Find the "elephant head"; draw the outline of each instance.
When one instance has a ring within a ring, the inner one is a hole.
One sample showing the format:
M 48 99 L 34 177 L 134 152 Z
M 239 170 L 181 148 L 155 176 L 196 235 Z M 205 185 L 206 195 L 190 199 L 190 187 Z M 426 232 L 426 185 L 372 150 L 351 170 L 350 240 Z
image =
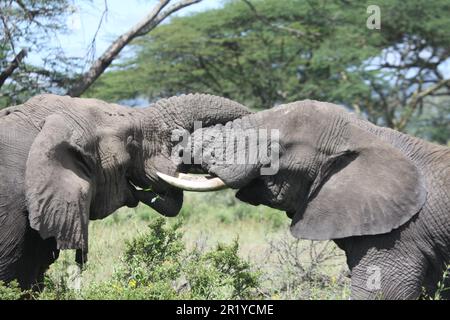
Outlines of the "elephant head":
M 419 211 L 425 203 L 426 193 L 421 174 L 402 149 L 409 146 L 398 141 L 398 146 L 388 139 L 394 135 L 388 132 L 383 136 L 376 132 L 376 127 L 358 118 L 341 107 L 332 104 L 308 100 L 289 104 L 246 116 L 225 124 L 199 130 L 192 134 L 188 149 L 202 149 L 201 167 L 213 176 L 215 188 L 220 188 L 221 184 L 238 189 L 237 198 L 254 205 L 262 204 L 286 211 L 292 220 L 291 231 L 295 237 L 317 240 L 336 239 L 354 236 L 386 233 L 405 223 Z M 165 180 L 177 187 L 195 190 L 190 182 L 181 177 L 168 177 L 161 175 Z M 267 154 L 277 153 L 275 166 L 268 161 Z M 272 132 L 278 139 L 266 139 Z M 197 185 L 198 190 L 205 190 L 201 185 Z
M 171 176 L 179 170 L 176 163 L 171 163 L 172 132 L 178 128 L 192 132 L 195 120 L 207 125 L 226 122 L 250 113 L 245 107 L 229 100 L 208 95 L 188 95 L 163 99 L 144 109 L 129 108 L 92 99 L 77 99 L 52 95 L 41 95 L 30 100 L 19 108 L 14 107 L 7 110 L 8 116 L 23 118 L 30 125 L 29 135 L 37 134 L 34 139 L 22 138 L 30 143 L 25 173 L 25 194 L 30 224 L 44 238 L 55 237 L 59 249 L 78 249 L 87 250 L 88 230 L 88 220 L 103 218 L 123 206 L 136 206 L 140 200 L 165 216 L 174 216 L 179 212 L 183 199 L 183 192 L 167 184 L 156 175 L 157 170 Z

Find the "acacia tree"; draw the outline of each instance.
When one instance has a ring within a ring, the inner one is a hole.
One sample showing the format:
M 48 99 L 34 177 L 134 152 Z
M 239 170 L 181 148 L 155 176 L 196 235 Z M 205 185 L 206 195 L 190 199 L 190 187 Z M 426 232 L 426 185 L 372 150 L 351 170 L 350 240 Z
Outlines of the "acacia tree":
M 374 44 L 382 49 L 381 54 L 366 61 L 364 66 L 373 71 L 367 79 L 372 95 L 364 105 L 365 110 L 369 113 L 377 116 L 382 119 L 382 123 L 393 128 L 404 131 L 413 117 L 421 114 L 426 106 L 434 106 L 436 101 L 440 101 L 444 110 L 449 99 L 435 99 L 435 97 L 450 97 L 450 69 L 446 66 L 450 61 L 450 38 L 447 31 L 450 18 L 445 12 L 450 11 L 450 2 L 443 0 L 432 0 L 425 2 L 415 0 L 406 2 L 399 2 L 382 1 L 380 5 L 383 11 L 384 7 L 383 23 L 379 39 Z
M 94 61 L 88 71 L 81 76 L 75 79 L 74 83 L 68 91 L 69 96 L 79 96 L 85 92 L 106 69 L 118 55 L 124 47 L 130 43 L 134 39 L 147 34 L 172 14 L 183 8 L 202 1 L 203 0 L 183 0 L 176 3 L 164 10 L 172 0 L 160 0 L 158 3 L 144 19 L 136 24 L 127 32 L 119 36 L 106 50 L 98 59 Z
M 53 38 L 56 33 L 66 31 L 65 24 L 68 15 L 73 13 L 73 7 L 70 0 L 1 0 L 0 6 L 0 107 L 19 102 L 33 94 L 40 91 L 43 87 L 50 88 L 54 86 L 64 86 L 65 77 L 62 75 L 76 63 L 63 55 L 61 48 L 48 46 L 48 39 Z M 26 62 L 27 53 L 40 52 L 43 57 L 43 62 L 39 67 Z
M 117 58 L 123 48 L 136 38 L 146 35 L 172 14 L 190 5 L 201 2 L 203 0 L 181 0 L 177 1 L 165 0 L 159 0 L 150 11 L 146 17 L 133 26 L 125 33 L 121 35 L 88 67 L 86 71 L 78 74 L 73 70 L 80 70 L 80 60 L 65 57 L 62 48 L 49 46 L 48 41 L 49 37 L 54 37 L 56 33 L 66 31 L 65 22 L 68 16 L 74 12 L 74 7 L 71 0 L 1 0 L 0 5 L 0 17 L 2 29 L 2 37 L 0 41 L 0 107 L 20 102 L 32 95 L 44 90 L 67 94 L 73 96 L 81 96 L 109 66 L 113 60 Z M 39 51 L 45 57 L 42 65 L 37 66 L 27 63 L 26 56 L 28 51 Z
M 431 0 L 424 3 L 418 0 L 404 1 L 381 0 L 377 2 L 381 10 L 381 31 L 366 28 L 368 2 L 354 1 L 247 0 L 233 0 L 225 3 L 223 8 L 175 19 L 136 43 L 137 57 L 117 65 L 114 71 L 104 75 L 89 94 L 112 100 L 128 99 L 142 96 L 151 100 L 160 97 L 190 91 L 208 92 L 232 98 L 255 108 L 269 108 L 277 104 L 308 98 L 331 101 L 343 104 L 369 118 L 372 122 L 405 131 L 408 123 L 422 111 L 431 97 L 450 95 L 449 70 L 444 67 L 450 60 L 450 38 L 448 34 L 450 3 L 444 0 Z

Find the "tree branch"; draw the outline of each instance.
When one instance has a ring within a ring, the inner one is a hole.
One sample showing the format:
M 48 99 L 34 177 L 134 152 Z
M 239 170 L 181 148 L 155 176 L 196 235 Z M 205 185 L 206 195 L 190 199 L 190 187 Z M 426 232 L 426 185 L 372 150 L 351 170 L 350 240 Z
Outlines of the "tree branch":
M 450 77 L 449 79 L 445 79 L 440 81 L 433 86 L 428 87 L 427 89 L 419 92 L 414 93 L 412 97 L 412 104 L 415 104 L 425 97 L 433 94 L 441 88 L 450 84 Z
M 250 9 L 258 19 L 267 24 L 271 27 L 277 29 L 288 32 L 292 34 L 297 37 L 303 37 L 307 35 L 303 32 L 299 30 L 292 28 L 273 24 L 265 17 L 259 14 L 254 5 L 248 0 L 242 0 Z
M 7 78 L 9 78 L 13 72 L 17 69 L 24 58 L 26 57 L 27 53 L 26 49 L 22 49 L 9 64 L 5 70 L 0 73 L 0 87 L 2 87 Z
M 76 83 L 73 87 L 68 90 L 68 96 L 77 97 L 84 93 L 106 69 L 118 55 L 124 47 L 136 38 L 144 35 L 151 31 L 169 16 L 179 10 L 193 4 L 201 2 L 203 0 L 185 0 L 177 3 L 168 8 L 166 11 L 161 11 L 169 4 L 170 0 L 160 0 L 152 12 L 127 32 L 118 37 L 98 59 L 94 61 L 89 69 Z
M 442 88 L 450 85 L 450 78 L 448 79 L 444 79 L 436 83 L 435 85 L 431 86 L 424 90 L 420 91 L 419 89 L 412 94 L 410 102 L 409 102 L 405 112 L 396 126 L 396 130 L 404 130 L 409 120 L 413 114 L 420 102 L 426 97 L 432 95 Z
M 38 13 L 38 11 L 30 11 L 26 6 L 21 0 L 15 0 L 15 1 L 19 7 L 23 10 L 25 14 L 29 19 L 29 20 L 33 20 L 34 18 Z

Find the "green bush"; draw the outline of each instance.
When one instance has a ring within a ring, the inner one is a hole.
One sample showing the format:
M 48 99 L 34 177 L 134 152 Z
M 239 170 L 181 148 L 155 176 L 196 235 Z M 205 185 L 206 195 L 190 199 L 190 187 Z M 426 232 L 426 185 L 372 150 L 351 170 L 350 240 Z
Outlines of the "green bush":
M 127 244 L 120 268 L 117 269 L 112 279 L 106 282 L 92 285 L 85 289 L 82 295 L 84 299 L 245 299 L 257 297 L 257 289 L 259 285 L 259 273 L 253 270 L 249 262 L 243 260 L 238 256 L 239 246 L 237 241 L 228 246 L 220 244 L 213 250 L 208 252 L 202 252 L 196 248 L 187 252 L 182 240 L 183 233 L 180 231 L 181 221 L 171 224 L 167 224 L 165 219 L 158 218 L 150 223 L 148 231 L 138 236 Z
M 34 292 L 32 296 L 33 299 L 50 300 L 71 300 L 80 298 L 79 290 L 74 290 L 70 285 L 74 279 L 74 273 L 70 271 L 77 267 L 70 262 L 70 261 L 66 259 L 62 259 L 59 263 L 54 266 L 55 269 L 52 276 L 46 274 L 44 280 L 44 290 L 41 292 Z
M 21 299 L 24 294 L 21 290 L 17 282 L 15 281 L 5 284 L 4 282 L 0 281 L 0 300 L 16 300 Z
M 117 272 L 116 277 L 127 282 L 134 281 L 137 286 L 164 281 L 175 281 L 181 271 L 181 265 L 182 255 L 185 248 L 182 239 L 182 234 L 179 230 L 182 222 L 179 220 L 171 226 L 167 226 L 164 218 L 158 218 L 149 224 L 149 231 L 146 233 L 137 237 L 127 244 L 123 260 L 123 267 Z
M 187 279 L 191 289 L 190 294 L 192 299 L 250 299 L 259 297 L 256 289 L 260 286 L 260 272 L 254 271 L 250 263 L 240 258 L 238 254 L 239 245 L 236 239 L 231 245 L 227 246 L 222 244 L 218 244 L 215 250 L 209 252 L 204 254 L 196 250 L 193 251 L 187 271 Z

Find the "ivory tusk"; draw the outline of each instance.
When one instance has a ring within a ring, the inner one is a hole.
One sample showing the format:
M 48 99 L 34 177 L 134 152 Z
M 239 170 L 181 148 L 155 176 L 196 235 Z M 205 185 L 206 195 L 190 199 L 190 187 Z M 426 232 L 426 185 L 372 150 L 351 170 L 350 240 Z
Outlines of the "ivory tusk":
M 160 178 L 172 186 L 188 191 L 195 191 L 200 192 L 215 191 L 227 188 L 226 184 L 219 178 L 208 175 L 197 175 L 178 173 L 177 177 L 167 175 L 160 172 L 156 172 L 159 178 Z

